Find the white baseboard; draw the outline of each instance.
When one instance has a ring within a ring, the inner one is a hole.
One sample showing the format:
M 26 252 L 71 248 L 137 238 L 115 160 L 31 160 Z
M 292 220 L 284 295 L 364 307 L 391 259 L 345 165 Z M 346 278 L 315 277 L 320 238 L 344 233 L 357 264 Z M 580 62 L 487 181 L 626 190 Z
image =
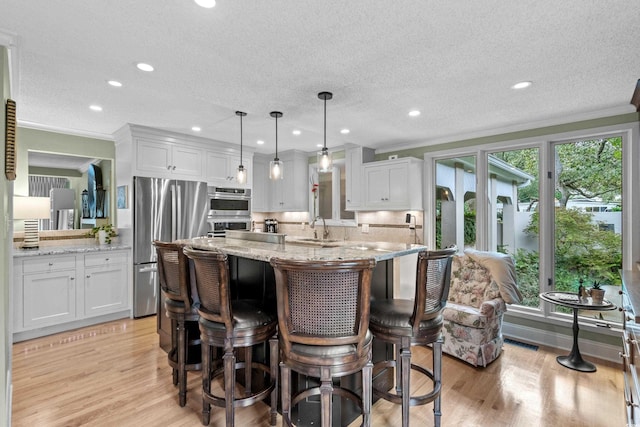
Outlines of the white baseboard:
M 571 350 L 573 343 L 573 336 L 565 335 L 530 327 L 504 322 L 502 329 L 504 337 L 519 341 L 526 343 L 542 345 L 567 351 L 567 353 Z M 596 358 L 621 364 L 620 353 L 622 349 L 622 343 L 618 346 L 598 342 L 589 340 L 583 338 L 579 338 L 579 346 L 580 352 L 583 356 Z

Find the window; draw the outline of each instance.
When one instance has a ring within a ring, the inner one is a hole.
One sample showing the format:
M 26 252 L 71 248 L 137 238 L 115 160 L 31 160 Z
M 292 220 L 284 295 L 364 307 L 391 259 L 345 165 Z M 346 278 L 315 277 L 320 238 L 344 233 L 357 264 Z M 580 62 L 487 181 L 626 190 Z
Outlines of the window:
M 345 171 L 345 164 L 343 159 L 338 160 L 334 160 L 331 172 L 322 173 L 318 171 L 316 167 L 311 164 L 310 171 L 312 194 L 310 198 L 310 222 L 317 216 L 323 217 L 328 225 L 337 226 L 357 226 L 355 212 L 346 210 Z M 317 189 L 313 191 L 314 184 L 317 184 Z
M 640 194 L 639 174 L 634 166 L 640 161 L 637 124 L 633 124 L 626 129 L 602 128 L 590 135 L 576 132 L 550 136 L 546 139 L 517 140 L 435 152 L 425 154 L 425 241 L 428 246 L 439 248 L 454 242 L 460 247 L 461 235 L 465 236 L 464 247 L 508 253 L 515 258 L 520 289 L 524 296 L 522 304 L 508 307 L 511 314 L 569 321 L 569 312 L 560 307 L 540 302 L 539 292 L 558 290 L 577 292 L 581 278 L 586 288 L 596 280 L 610 289 L 604 297 L 619 305 L 618 291 L 620 284 L 618 270 L 635 268 L 634 261 L 639 259 L 637 222 L 633 222 L 633 212 L 640 215 L 640 202 L 626 198 L 624 194 Z M 582 312 L 583 322 L 593 325 L 614 324 L 621 320 L 618 312 Z M 473 213 L 468 219 L 476 229 L 473 240 L 469 239 L 471 227 L 460 215 Z

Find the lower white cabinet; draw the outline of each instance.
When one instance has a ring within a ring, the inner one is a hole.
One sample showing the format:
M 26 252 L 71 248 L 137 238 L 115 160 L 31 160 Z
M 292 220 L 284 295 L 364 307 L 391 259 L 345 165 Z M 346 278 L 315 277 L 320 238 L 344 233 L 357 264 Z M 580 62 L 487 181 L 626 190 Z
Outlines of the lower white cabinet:
M 127 308 L 128 304 L 127 271 L 127 257 L 126 253 L 101 253 L 97 254 L 85 255 L 84 264 L 84 316 L 91 316 L 108 313 Z
M 131 280 L 128 250 L 109 250 L 90 253 L 73 253 L 60 255 L 14 256 L 13 314 L 13 333 L 23 333 L 25 339 L 78 327 L 78 323 L 91 324 L 91 318 L 109 314 L 124 313 L 129 314 L 130 304 L 129 292 Z

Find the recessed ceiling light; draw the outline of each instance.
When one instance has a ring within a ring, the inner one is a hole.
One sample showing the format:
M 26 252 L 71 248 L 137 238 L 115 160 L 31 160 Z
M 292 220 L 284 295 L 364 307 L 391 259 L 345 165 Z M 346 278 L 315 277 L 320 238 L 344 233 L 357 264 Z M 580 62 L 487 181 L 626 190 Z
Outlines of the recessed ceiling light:
M 201 128 L 197 126 L 194 126 L 190 129 L 192 129 L 192 131 L 196 132 L 200 132 L 201 130 Z
M 114 80 L 108 80 L 107 83 L 112 86 L 115 87 L 122 87 L 122 83 L 118 81 Z
M 257 143 L 259 145 L 263 145 L 265 142 L 262 140 L 257 140 L 256 144 Z
M 154 67 L 149 64 L 143 63 L 137 63 L 136 65 L 138 69 L 148 72 L 154 71 Z
M 528 87 L 532 85 L 532 82 L 530 81 L 523 81 L 517 83 L 510 87 L 513 89 L 523 89 Z
M 292 133 L 293 135 L 297 135 L 296 136 L 301 134 L 301 131 L 296 129 L 297 130 L 293 130 Z
M 413 110 L 409 112 L 409 116 L 414 117 L 416 117 L 420 115 L 422 113 L 418 110 Z
M 349 134 L 350 132 L 350 130 L 345 128 L 345 129 L 340 130 L 340 133 L 343 134 Z
M 214 0 L 195 0 L 195 3 L 204 8 L 212 8 L 216 5 L 216 1 Z
M 91 105 L 89 108 L 94 111 L 98 111 L 96 112 L 102 111 L 102 107 L 97 105 Z

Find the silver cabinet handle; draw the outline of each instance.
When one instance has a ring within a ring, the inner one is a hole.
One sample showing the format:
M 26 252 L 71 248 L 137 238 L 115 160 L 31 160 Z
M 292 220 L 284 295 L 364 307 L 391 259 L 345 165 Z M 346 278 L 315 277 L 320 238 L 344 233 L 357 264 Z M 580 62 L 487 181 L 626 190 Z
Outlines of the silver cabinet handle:
M 86 275 L 87 280 L 88 279 L 92 277 L 90 275 Z
M 51 262 L 48 263 L 49 266 L 53 266 L 55 264 Z
M 171 165 L 167 165 L 167 170 L 171 170 Z
M 70 279 L 71 281 L 75 280 L 75 277 L 70 277 Z
M 105 262 L 108 262 L 110 259 L 111 258 L 105 258 Z
M 172 170 L 175 170 L 176 168 L 176 166 L 174 166 L 173 165 Z

